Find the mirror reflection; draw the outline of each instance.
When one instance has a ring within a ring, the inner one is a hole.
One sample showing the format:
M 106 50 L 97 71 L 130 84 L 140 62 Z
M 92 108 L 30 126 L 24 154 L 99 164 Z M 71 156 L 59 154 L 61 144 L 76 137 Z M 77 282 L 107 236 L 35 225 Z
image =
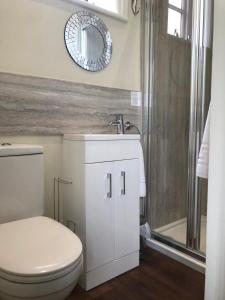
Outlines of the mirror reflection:
M 102 36 L 99 30 L 95 27 L 91 25 L 86 25 L 85 23 L 85 25 L 81 27 L 80 34 L 79 33 L 80 39 L 78 39 L 78 47 L 81 54 L 84 58 L 85 56 L 88 61 L 95 61 L 99 59 L 103 53 L 104 47 L 104 41 Z

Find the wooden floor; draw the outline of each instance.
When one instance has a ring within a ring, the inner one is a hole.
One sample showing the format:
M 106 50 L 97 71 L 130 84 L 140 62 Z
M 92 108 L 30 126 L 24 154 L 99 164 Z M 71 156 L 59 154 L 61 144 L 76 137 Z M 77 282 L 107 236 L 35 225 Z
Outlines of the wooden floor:
M 101 300 L 204 300 L 204 275 L 193 270 L 151 249 L 147 248 L 143 258 L 139 267 L 108 282 L 88 292 L 83 291 L 80 287 L 76 287 L 68 300 L 94 300 L 92 299 Z

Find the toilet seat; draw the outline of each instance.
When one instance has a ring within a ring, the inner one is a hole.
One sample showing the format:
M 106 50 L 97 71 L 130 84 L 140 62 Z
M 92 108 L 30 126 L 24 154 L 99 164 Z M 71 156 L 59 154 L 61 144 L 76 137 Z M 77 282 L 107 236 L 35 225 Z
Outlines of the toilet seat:
M 71 292 L 77 283 L 83 266 L 82 245 L 78 237 L 67 228 L 54 220 L 44 217 L 36 217 L 7 223 L 0 225 L 0 299 L 14 300 L 18 299 L 23 300 L 56 300 L 65 299 Z
M 76 267 L 82 258 L 82 245 L 79 239 L 74 233 L 64 226 L 57 222 L 49 218 L 40 216 L 22 220 L 6 223 L 0 225 L 0 241 L 1 245 L 0 252 L 0 276 L 4 278 L 12 278 L 17 282 L 28 282 L 30 277 L 33 281 L 38 282 L 44 280 L 51 280 L 51 278 L 55 278 Z

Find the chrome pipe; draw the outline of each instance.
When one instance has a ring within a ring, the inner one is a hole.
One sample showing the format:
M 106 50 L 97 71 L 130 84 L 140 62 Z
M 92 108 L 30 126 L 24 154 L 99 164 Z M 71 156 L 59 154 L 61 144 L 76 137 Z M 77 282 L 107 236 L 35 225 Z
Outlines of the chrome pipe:
M 72 181 L 70 181 L 63 179 L 59 177 L 53 179 L 54 183 L 53 187 L 54 189 L 53 195 L 54 209 L 54 219 L 58 221 L 59 223 L 60 219 L 60 186 L 59 188 L 60 183 L 63 184 L 72 184 Z M 57 185 L 57 200 L 56 197 L 56 183 Z M 57 206 L 56 204 L 57 202 Z

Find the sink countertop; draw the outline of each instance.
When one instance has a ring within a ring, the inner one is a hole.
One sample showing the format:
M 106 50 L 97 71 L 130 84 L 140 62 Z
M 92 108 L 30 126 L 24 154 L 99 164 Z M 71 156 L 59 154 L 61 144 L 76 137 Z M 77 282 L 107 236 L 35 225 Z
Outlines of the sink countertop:
M 72 140 L 83 141 L 83 140 L 90 141 L 98 141 L 117 140 L 140 140 L 140 135 L 138 134 L 64 134 L 64 139 L 67 140 Z

